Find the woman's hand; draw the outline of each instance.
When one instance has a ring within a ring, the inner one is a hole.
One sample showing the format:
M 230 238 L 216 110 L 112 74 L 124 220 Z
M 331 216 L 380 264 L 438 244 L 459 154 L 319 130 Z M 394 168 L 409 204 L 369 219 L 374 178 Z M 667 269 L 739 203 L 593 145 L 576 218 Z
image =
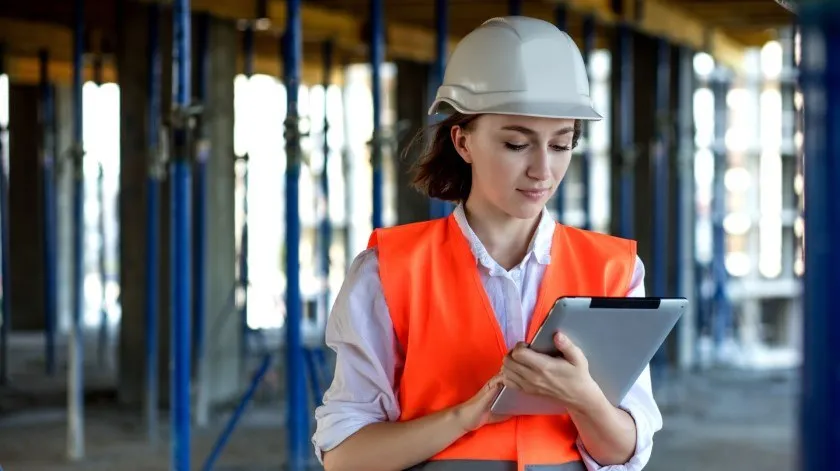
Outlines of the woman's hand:
M 566 407 L 582 410 L 597 401 L 604 395 L 589 373 L 587 360 L 582 351 L 565 335 L 557 333 L 554 338 L 554 343 L 563 356 L 555 358 L 531 350 L 522 342 L 518 343 L 504 359 L 502 372 L 504 385 L 528 393 L 552 397 L 564 403 Z
M 456 407 L 455 412 L 458 420 L 462 427 L 464 434 L 475 430 L 486 424 L 495 423 L 506 420 L 509 416 L 500 416 L 490 412 L 490 407 L 497 396 L 502 386 L 502 375 L 499 373 L 488 381 L 473 397 Z
M 492 403 L 501 387 L 501 375 L 499 374 L 483 385 L 473 397 L 460 404 L 440 411 L 407 421 L 385 421 L 372 423 L 363 427 L 335 447 L 324 454 L 324 466 L 327 471 L 339 470 L 364 470 L 369 471 L 407 469 L 427 460 L 448 447 L 467 433 L 475 430 L 486 424 L 498 422 L 508 418 L 490 413 Z

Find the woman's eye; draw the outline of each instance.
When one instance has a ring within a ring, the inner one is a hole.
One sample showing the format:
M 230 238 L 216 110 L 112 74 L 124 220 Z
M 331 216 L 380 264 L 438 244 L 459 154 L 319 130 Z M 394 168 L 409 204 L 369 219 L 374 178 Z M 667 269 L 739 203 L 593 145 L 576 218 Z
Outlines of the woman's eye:
M 506 148 L 513 151 L 520 151 L 528 147 L 528 144 L 517 144 L 506 142 L 505 143 Z M 571 150 L 571 147 L 566 145 L 552 145 L 548 147 L 550 147 L 553 151 L 558 152 L 562 152 Z

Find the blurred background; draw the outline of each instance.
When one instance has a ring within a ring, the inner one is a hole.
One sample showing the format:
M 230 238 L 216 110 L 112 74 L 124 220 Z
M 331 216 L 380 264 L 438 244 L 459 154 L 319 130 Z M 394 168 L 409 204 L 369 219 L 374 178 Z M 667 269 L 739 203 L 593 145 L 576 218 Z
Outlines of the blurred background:
M 655 391 L 666 425 L 657 437 L 649 470 L 797 469 L 797 412 L 803 356 L 804 184 L 803 94 L 800 85 L 801 30 L 791 2 L 764 0 L 483 0 L 253 0 L 235 1 L 47 0 L 0 4 L 0 154 L 2 158 L 2 323 L 0 351 L 0 465 L 5 469 L 317 469 L 310 444 L 312 411 L 331 378 L 331 352 L 323 346 L 323 329 L 347 268 L 374 228 L 445 216 L 452 205 L 424 198 L 407 185 L 417 149 L 407 146 L 419 129 L 436 121 L 425 113 L 442 78 L 446 56 L 458 39 L 490 17 L 516 13 L 543 18 L 568 31 L 582 50 L 589 73 L 593 103 L 606 119 L 586 125 L 570 171 L 549 208 L 565 224 L 638 239 L 649 296 L 687 296 L 692 306 L 652 362 Z

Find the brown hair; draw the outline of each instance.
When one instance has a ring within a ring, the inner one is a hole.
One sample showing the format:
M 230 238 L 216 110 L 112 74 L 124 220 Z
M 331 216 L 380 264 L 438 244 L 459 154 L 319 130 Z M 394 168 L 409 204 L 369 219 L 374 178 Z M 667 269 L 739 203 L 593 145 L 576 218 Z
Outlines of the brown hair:
M 452 202 L 464 202 L 470 194 L 472 179 L 472 171 L 470 165 L 466 163 L 456 150 L 451 138 L 451 130 L 454 126 L 458 126 L 468 131 L 473 123 L 480 115 L 476 114 L 469 115 L 455 112 L 442 122 L 420 131 L 406 150 L 410 151 L 414 144 L 426 140 L 426 136 L 431 135 L 415 165 L 412 186 L 426 196 Z M 575 120 L 572 144 L 572 149 L 576 148 L 581 132 L 581 120 Z

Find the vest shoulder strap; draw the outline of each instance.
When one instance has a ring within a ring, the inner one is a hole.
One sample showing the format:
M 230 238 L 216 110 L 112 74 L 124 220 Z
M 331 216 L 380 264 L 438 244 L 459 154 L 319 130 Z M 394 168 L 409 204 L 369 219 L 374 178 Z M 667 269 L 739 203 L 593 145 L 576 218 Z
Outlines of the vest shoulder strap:
M 567 250 L 562 251 L 564 264 L 579 263 L 581 267 L 589 267 L 586 271 L 603 273 L 605 286 L 612 296 L 624 296 L 629 289 L 636 263 L 637 253 L 637 241 L 596 232 L 571 227 L 558 224 L 557 232 L 563 233 L 561 237 L 555 237 L 554 244 L 559 242 L 565 245 Z
M 429 220 L 374 230 L 369 239 L 368 248 L 376 248 L 378 257 L 380 280 L 394 329 L 398 340 L 404 345 L 408 334 L 410 320 L 406 303 L 410 302 L 406 289 L 414 286 L 416 277 L 432 271 L 433 252 L 441 249 L 446 238 L 448 218 Z

